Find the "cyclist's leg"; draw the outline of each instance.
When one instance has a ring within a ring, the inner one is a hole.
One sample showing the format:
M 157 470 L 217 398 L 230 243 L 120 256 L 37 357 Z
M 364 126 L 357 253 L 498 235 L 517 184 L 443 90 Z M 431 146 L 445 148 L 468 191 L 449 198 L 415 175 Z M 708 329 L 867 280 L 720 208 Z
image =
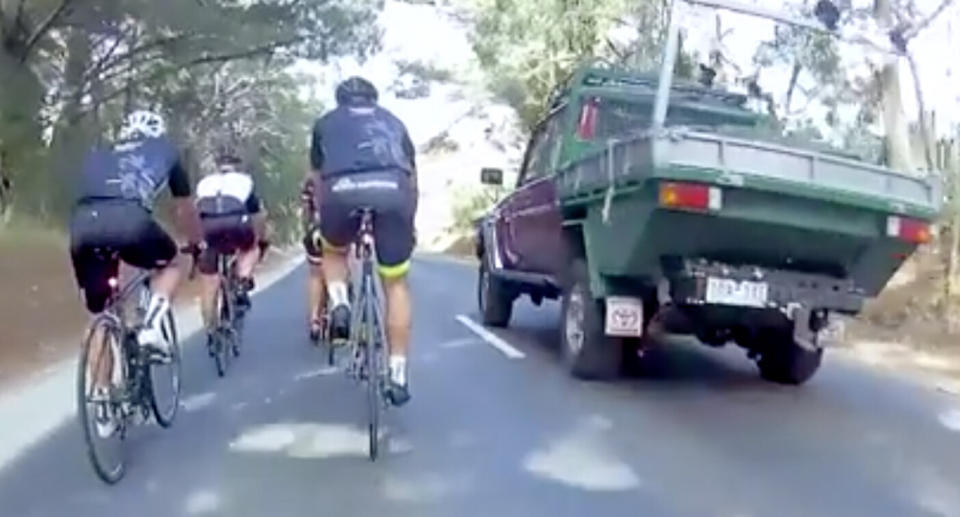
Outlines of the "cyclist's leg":
M 407 276 L 414 244 L 414 213 L 415 201 L 406 174 L 398 173 L 399 189 L 392 194 L 380 196 L 374 231 L 377 247 L 379 267 L 387 306 L 386 327 L 390 351 L 390 376 L 395 389 L 393 395 L 395 403 L 403 403 L 410 398 L 407 386 L 407 358 L 412 316 L 411 298 Z
M 253 222 L 249 216 L 240 216 L 231 230 L 231 249 L 237 252 L 237 266 L 236 270 L 240 285 L 239 303 L 246 308 L 250 307 L 249 293 L 255 286 L 253 273 L 260 258 L 261 252 Z
M 322 246 L 319 225 L 313 223 L 308 227 L 303 239 L 303 243 L 307 258 L 308 267 L 308 321 L 311 335 L 317 335 L 320 330 L 320 322 L 325 309 L 326 289 L 322 264 Z
M 76 212 L 71 222 L 70 237 L 70 247 L 71 259 L 77 283 L 84 295 L 86 307 L 91 314 L 96 315 L 103 311 L 111 290 L 108 279 L 117 275 L 118 260 L 106 251 L 98 253 L 97 248 L 109 243 L 111 239 L 107 228 L 97 214 L 95 208 L 81 207 Z M 102 328 L 95 328 L 90 343 L 91 349 L 89 353 L 90 357 L 104 359 L 96 362 L 96 371 L 90 373 L 96 388 L 103 389 L 109 387 L 113 363 L 112 350 L 106 349 L 105 356 L 102 347 L 105 341 Z
M 128 232 L 126 245 L 120 248 L 120 256 L 123 261 L 137 268 L 153 270 L 154 274 L 151 279 L 150 286 L 152 295 L 148 306 L 143 328 L 138 336 L 141 345 L 158 347 L 161 351 L 166 352 L 168 344 L 163 338 L 160 326 L 170 308 L 171 301 L 182 276 L 175 242 L 152 218 L 148 212 L 135 205 L 128 209 Z
M 200 276 L 201 290 L 200 300 L 202 317 L 205 328 L 209 335 L 214 330 L 213 326 L 216 320 L 216 296 L 220 279 L 218 274 L 219 242 L 220 235 L 214 231 L 215 223 L 205 218 L 201 220 L 201 225 L 204 232 L 204 238 L 207 245 L 197 259 L 197 270 Z
M 331 325 L 332 337 L 336 339 L 346 338 L 349 332 L 349 322 L 350 318 L 347 282 L 348 275 L 347 266 L 347 251 L 358 230 L 359 221 L 350 214 L 357 206 L 357 192 L 334 190 L 333 186 L 324 181 L 320 219 L 320 230 L 323 249 L 323 259 L 322 268 L 327 289 L 328 301 L 331 306 Z

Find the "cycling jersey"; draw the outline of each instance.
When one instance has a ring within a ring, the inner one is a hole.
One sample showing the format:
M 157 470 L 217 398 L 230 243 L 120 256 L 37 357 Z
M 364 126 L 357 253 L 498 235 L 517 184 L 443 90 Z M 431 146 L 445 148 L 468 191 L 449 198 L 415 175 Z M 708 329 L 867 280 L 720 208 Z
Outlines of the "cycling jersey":
M 321 177 L 332 177 L 351 173 L 382 170 L 402 170 L 410 174 L 415 174 L 415 149 L 403 123 L 387 110 L 374 104 L 364 105 L 341 105 L 319 119 L 314 126 L 310 157 L 313 169 L 321 172 Z
M 121 142 L 112 148 L 102 147 L 93 149 L 86 157 L 83 163 L 79 197 L 81 203 L 106 199 L 122 199 L 136 202 L 148 210 L 152 210 L 155 200 L 167 185 L 174 197 L 188 197 L 191 193 L 189 177 L 181 165 L 179 152 L 169 139 L 161 137 Z
M 363 207 L 375 209 L 374 234 L 380 271 L 385 277 L 396 277 L 406 274 L 414 245 L 414 218 L 417 206 L 415 182 L 415 150 L 404 124 L 387 110 L 373 104 L 341 105 L 315 122 L 311 147 L 311 165 L 320 178 L 320 188 L 316 193 L 320 209 L 320 235 L 325 246 L 335 250 L 348 246 L 357 233 L 359 223 L 354 210 Z
M 70 252 L 76 280 L 84 295 L 88 311 L 101 312 L 110 294 L 109 278 L 116 276 L 120 261 L 145 269 L 162 269 L 175 258 L 177 251 L 176 243 L 153 218 L 151 212 L 155 201 L 164 187 L 169 187 L 174 197 L 189 197 L 191 193 L 189 177 L 181 165 L 178 151 L 169 139 L 161 137 L 126 141 L 112 147 L 96 147 L 88 153 L 82 165 L 78 199 L 70 223 Z
M 261 203 L 256 193 L 252 177 L 246 173 L 232 171 L 209 174 L 198 183 L 196 190 L 197 206 L 205 239 L 208 245 L 198 259 L 198 268 L 201 273 L 209 275 L 216 274 L 219 255 L 234 253 L 238 251 L 248 251 L 255 246 L 256 237 L 250 216 L 259 213 L 261 209 Z
M 211 174 L 203 178 L 198 184 L 196 188 L 197 207 L 201 217 L 222 215 L 254 214 L 260 212 L 260 201 L 255 191 L 253 179 L 250 175 L 239 172 L 228 172 Z

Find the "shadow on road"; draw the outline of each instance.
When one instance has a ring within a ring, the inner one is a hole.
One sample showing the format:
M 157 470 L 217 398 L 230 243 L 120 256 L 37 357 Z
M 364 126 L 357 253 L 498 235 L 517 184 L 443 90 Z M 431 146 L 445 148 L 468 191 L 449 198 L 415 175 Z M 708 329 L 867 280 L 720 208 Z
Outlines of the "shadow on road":
M 732 344 L 720 349 L 707 347 L 691 337 L 668 335 L 652 340 L 653 346 L 645 351 L 644 355 L 625 368 L 624 375 L 616 384 L 651 389 L 678 389 L 707 387 L 724 390 L 754 389 L 761 386 L 777 388 L 761 380 L 752 361 L 746 358 L 744 351 Z M 559 304 L 547 304 L 538 308 L 522 300 L 517 304 L 514 317 L 508 329 L 499 332 L 509 339 L 534 347 L 535 351 L 559 370 L 563 369 L 560 356 Z

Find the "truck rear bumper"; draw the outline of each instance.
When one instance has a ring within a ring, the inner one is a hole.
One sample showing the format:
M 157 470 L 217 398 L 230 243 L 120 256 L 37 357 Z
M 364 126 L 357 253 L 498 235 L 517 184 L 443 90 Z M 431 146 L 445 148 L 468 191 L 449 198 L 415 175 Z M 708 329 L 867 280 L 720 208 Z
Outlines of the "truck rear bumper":
M 670 294 L 674 304 L 692 306 L 717 305 L 740 306 L 747 309 L 763 309 L 792 310 L 797 306 L 814 310 L 827 310 L 856 315 L 862 308 L 865 296 L 862 290 L 856 287 L 852 279 L 839 279 L 824 275 L 769 269 L 752 266 L 732 266 L 700 259 L 671 260 L 665 269 L 670 283 Z M 718 285 L 731 286 L 734 293 L 740 288 L 750 291 L 749 296 L 719 295 L 715 292 Z

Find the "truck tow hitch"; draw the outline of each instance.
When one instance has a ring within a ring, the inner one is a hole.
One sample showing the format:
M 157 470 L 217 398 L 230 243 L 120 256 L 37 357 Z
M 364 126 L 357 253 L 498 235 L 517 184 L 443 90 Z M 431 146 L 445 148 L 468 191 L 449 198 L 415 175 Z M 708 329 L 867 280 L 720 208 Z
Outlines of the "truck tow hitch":
M 797 303 L 789 303 L 784 311 L 785 315 L 793 322 L 793 339 L 796 344 L 807 350 L 815 351 L 820 348 L 818 341 L 818 332 L 814 329 L 815 315 L 813 310 L 803 304 Z

